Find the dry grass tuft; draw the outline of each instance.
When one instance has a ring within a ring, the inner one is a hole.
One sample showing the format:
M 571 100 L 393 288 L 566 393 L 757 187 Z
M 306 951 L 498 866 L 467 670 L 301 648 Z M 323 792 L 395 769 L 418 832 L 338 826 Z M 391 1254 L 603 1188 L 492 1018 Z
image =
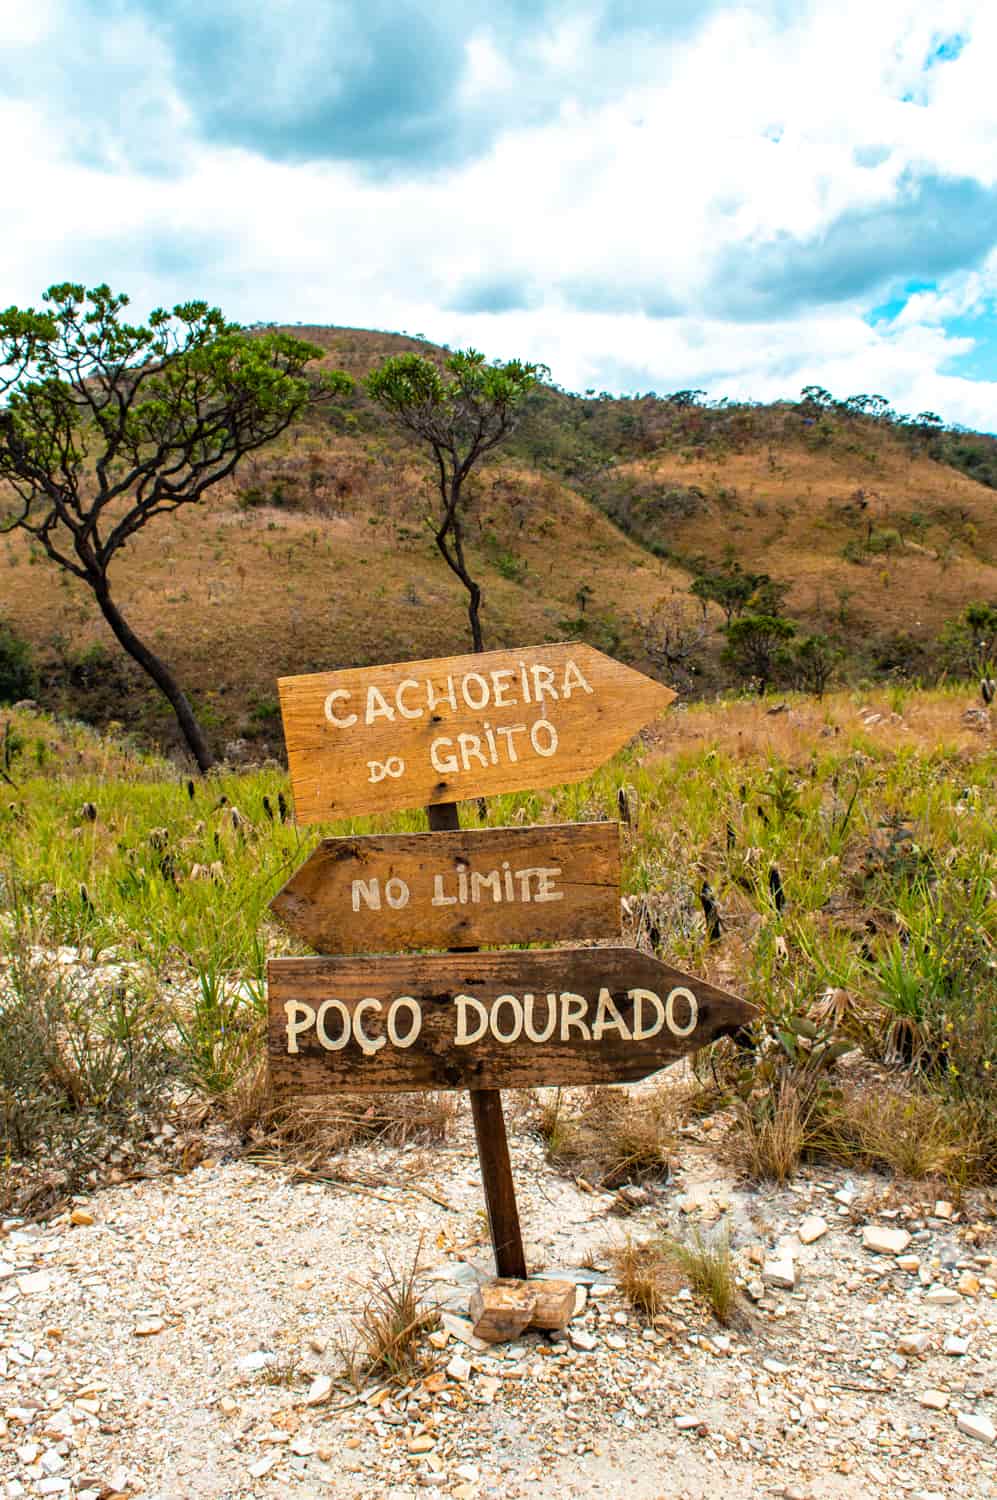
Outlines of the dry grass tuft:
M 619 1289 L 636 1310 L 651 1321 L 661 1314 L 669 1298 L 675 1295 L 680 1285 L 676 1260 L 661 1237 L 646 1241 L 636 1241 L 629 1235 L 622 1244 L 611 1248 L 610 1259 Z
M 687 1240 L 667 1239 L 663 1241 L 663 1247 L 683 1273 L 693 1291 L 707 1303 L 719 1323 L 726 1326 L 733 1322 L 738 1304 L 735 1276 L 731 1255 L 729 1234 L 725 1226 L 712 1233 L 704 1233 L 697 1227 L 693 1227 Z
M 366 1290 L 361 1313 L 353 1319 L 352 1338 L 340 1341 L 339 1349 L 347 1377 L 358 1386 L 364 1377 L 373 1375 L 403 1385 L 422 1372 L 428 1362 L 420 1340 L 438 1323 L 438 1312 L 421 1305 L 420 1297 L 422 1240 L 420 1240 L 410 1264 L 399 1269 L 386 1260 L 384 1270 L 373 1277 Z
M 611 1261 L 619 1289 L 635 1309 L 652 1321 L 661 1315 L 668 1300 L 674 1296 L 684 1281 L 706 1303 L 718 1321 L 725 1326 L 734 1320 L 738 1305 L 735 1276 L 727 1230 L 722 1228 L 711 1234 L 696 1228 L 683 1240 L 662 1233 L 644 1242 L 628 1236 L 622 1245 L 611 1247 Z
M 332 1157 L 360 1144 L 406 1145 L 412 1142 L 439 1143 L 448 1138 L 459 1108 L 459 1099 L 454 1093 L 426 1093 L 418 1094 L 356 1095 L 298 1099 L 276 1106 L 269 1099 L 258 1112 L 253 1132 L 258 1149 L 311 1169 Z
M 792 1179 L 798 1169 L 807 1144 L 808 1128 L 813 1106 L 806 1098 L 797 1083 L 785 1077 L 766 1101 L 750 1103 L 739 1102 L 736 1111 L 736 1128 L 728 1142 L 728 1147 L 737 1165 L 754 1181 L 769 1181 L 782 1184 Z
M 678 1102 L 675 1089 L 665 1084 L 652 1091 L 632 1092 L 624 1089 L 603 1087 L 589 1089 L 570 1099 L 561 1090 L 538 1106 L 533 1126 L 545 1143 L 550 1161 L 561 1169 L 606 1188 L 668 1176 L 670 1159 L 675 1147 Z
M 983 1149 L 972 1120 L 935 1095 L 898 1089 L 862 1087 L 838 1093 L 822 1103 L 814 1132 L 814 1146 L 821 1154 L 843 1163 L 885 1169 L 908 1179 L 940 1178 L 956 1185 L 973 1178 Z
M 819 1086 L 789 1076 L 782 1079 L 768 1098 L 738 1103 L 736 1126 L 726 1145 L 735 1162 L 751 1180 L 784 1183 L 793 1177 L 803 1160 L 828 1160 L 842 1166 L 884 1170 L 909 1180 L 942 1179 L 954 1188 L 985 1179 L 992 1167 L 987 1146 L 971 1110 L 924 1089 L 916 1090 L 869 1078 L 840 1087 Z

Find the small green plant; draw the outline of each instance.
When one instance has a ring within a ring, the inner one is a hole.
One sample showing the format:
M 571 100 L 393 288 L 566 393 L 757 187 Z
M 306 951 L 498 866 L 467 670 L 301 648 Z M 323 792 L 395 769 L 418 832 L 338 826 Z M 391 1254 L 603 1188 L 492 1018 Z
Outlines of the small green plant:
M 733 1321 L 737 1305 L 737 1292 L 728 1231 L 725 1225 L 712 1233 L 705 1233 L 697 1226 L 693 1226 L 687 1238 L 677 1239 L 665 1238 L 663 1248 L 673 1259 L 687 1279 L 692 1290 L 705 1301 L 719 1323 L 726 1326 Z
M 179 1002 L 173 1006 L 172 1019 L 181 1043 L 182 1065 L 191 1082 L 210 1096 L 218 1097 L 226 1093 L 240 1077 L 252 1052 L 258 1045 L 262 1028 L 262 1017 L 258 996 L 250 987 L 236 983 L 213 962 L 203 962 L 197 965 L 197 983 L 189 1003 Z

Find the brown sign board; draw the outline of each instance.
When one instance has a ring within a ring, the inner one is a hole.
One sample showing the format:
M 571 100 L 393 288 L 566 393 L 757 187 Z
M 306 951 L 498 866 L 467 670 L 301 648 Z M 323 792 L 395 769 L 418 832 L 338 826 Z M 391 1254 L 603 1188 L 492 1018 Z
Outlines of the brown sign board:
M 278 684 L 297 822 L 304 824 L 579 781 L 599 767 L 675 698 L 674 691 L 582 644 L 558 644 L 281 678 Z
M 409 834 L 360 836 L 324 840 L 272 901 L 271 910 L 287 927 L 319 953 L 339 954 L 559 941 L 620 935 L 620 861 L 619 824 L 609 822 Z
M 601 1084 L 637 1080 L 751 1021 L 756 1013 L 746 1002 L 638 951 L 622 947 L 355 958 L 293 958 L 270 960 L 268 1049 L 271 1081 L 276 1095 L 522 1087 Z

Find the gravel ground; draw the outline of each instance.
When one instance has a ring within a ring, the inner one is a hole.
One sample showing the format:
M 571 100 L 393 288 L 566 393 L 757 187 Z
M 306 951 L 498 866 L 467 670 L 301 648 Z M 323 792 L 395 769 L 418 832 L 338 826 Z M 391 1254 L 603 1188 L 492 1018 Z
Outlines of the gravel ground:
M 723 1174 L 704 1131 L 687 1132 L 677 1179 L 625 1220 L 611 1195 L 583 1192 L 546 1168 L 538 1144 L 514 1131 L 514 1161 L 530 1266 L 570 1272 L 580 1285 L 578 1314 L 565 1335 L 526 1335 L 513 1345 L 477 1348 L 460 1316 L 477 1270 L 488 1270 L 479 1174 L 465 1116 L 449 1145 L 431 1149 L 365 1148 L 348 1165 L 372 1187 L 294 1183 L 278 1171 L 234 1160 L 103 1190 L 44 1227 L 7 1222 L 0 1246 L 0 1496 L 144 1497 L 148 1500 L 296 1500 L 324 1496 L 404 1500 L 427 1493 L 467 1500 L 551 1495 L 694 1500 L 772 1494 L 789 1498 L 997 1496 L 997 1265 L 990 1225 L 912 1188 L 905 1200 L 879 1179 L 814 1173 L 786 1189 L 744 1192 Z M 405 1393 L 371 1386 L 356 1395 L 340 1380 L 336 1341 L 374 1268 L 411 1259 L 421 1238 L 450 1334 L 432 1375 Z M 734 1331 L 722 1331 L 682 1288 L 651 1330 L 627 1309 L 608 1272 L 607 1243 L 666 1223 L 713 1222 L 728 1221 L 750 1313 Z

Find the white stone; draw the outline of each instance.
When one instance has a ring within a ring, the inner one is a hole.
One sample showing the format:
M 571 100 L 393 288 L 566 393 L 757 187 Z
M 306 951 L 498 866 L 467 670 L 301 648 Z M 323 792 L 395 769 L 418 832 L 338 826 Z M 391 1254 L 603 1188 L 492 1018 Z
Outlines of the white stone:
M 903 1253 L 912 1240 L 908 1230 L 889 1228 L 877 1225 L 865 1225 L 862 1231 L 862 1243 L 864 1248 L 873 1252 L 895 1256 Z
M 252 1478 L 262 1478 L 278 1463 L 281 1455 L 278 1451 L 273 1451 L 258 1460 L 250 1466 L 249 1473 Z
M 24 1295 L 35 1295 L 47 1293 L 51 1285 L 51 1278 L 48 1272 L 39 1271 L 20 1276 L 17 1283 L 20 1292 Z
M 970 1342 L 969 1338 L 953 1335 L 949 1335 L 945 1340 L 943 1346 L 943 1353 L 950 1356 L 962 1356 L 968 1353 Z
M 997 1429 L 989 1418 L 981 1413 L 958 1413 L 957 1418 L 957 1426 L 960 1431 L 969 1436 L 990 1445 L 997 1441 Z
M 934 1205 L 933 1216 L 945 1220 L 951 1220 L 954 1214 L 954 1207 L 952 1203 L 944 1200 L 937 1200 Z
M 918 1272 L 920 1268 L 920 1258 L 915 1255 L 902 1255 L 897 1258 L 897 1264 L 899 1268 L 909 1273 L 914 1274 Z
M 589 1352 L 596 1348 L 598 1341 L 595 1335 L 583 1328 L 573 1328 L 569 1327 L 568 1332 L 569 1339 L 574 1347 L 582 1351 Z
M 703 1424 L 704 1420 L 702 1416 L 694 1414 L 683 1414 L 675 1417 L 675 1425 L 678 1430 L 683 1431 L 691 1430 L 696 1428 Z
M 470 1363 L 460 1355 L 454 1355 L 446 1368 L 446 1374 L 452 1380 L 459 1383 L 465 1383 L 470 1379 L 471 1371 Z
M 936 1306 L 952 1305 L 960 1302 L 960 1296 L 955 1290 L 936 1282 L 928 1288 L 924 1295 L 923 1302 L 929 1305 Z
M 795 1264 L 791 1258 L 785 1256 L 779 1259 L 766 1260 L 762 1269 L 762 1280 L 769 1285 L 792 1290 L 796 1285 L 797 1274 Z
M 271 1352 L 261 1351 L 255 1351 L 237 1360 L 237 1369 L 242 1373 L 256 1373 L 265 1368 L 273 1362 L 274 1357 Z
M 306 1405 L 313 1406 L 323 1404 L 331 1395 L 333 1382 L 331 1376 L 324 1374 L 320 1374 L 313 1381 L 306 1396 Z
M 920 1405 L 933 1410 L 942 1410 L 948 1405 L 949 1399 L 948 1393 L 937 1389 L 931 1388 L 919 1393 L 918 1400 Z
M 814 1242 L 827 1233 L 829 1227 L 826 1220 L 818 1215 L 812 1215 L 803 1219 L 797 1229 L 797 1235 L 802 1244 L 806 1245 Z

